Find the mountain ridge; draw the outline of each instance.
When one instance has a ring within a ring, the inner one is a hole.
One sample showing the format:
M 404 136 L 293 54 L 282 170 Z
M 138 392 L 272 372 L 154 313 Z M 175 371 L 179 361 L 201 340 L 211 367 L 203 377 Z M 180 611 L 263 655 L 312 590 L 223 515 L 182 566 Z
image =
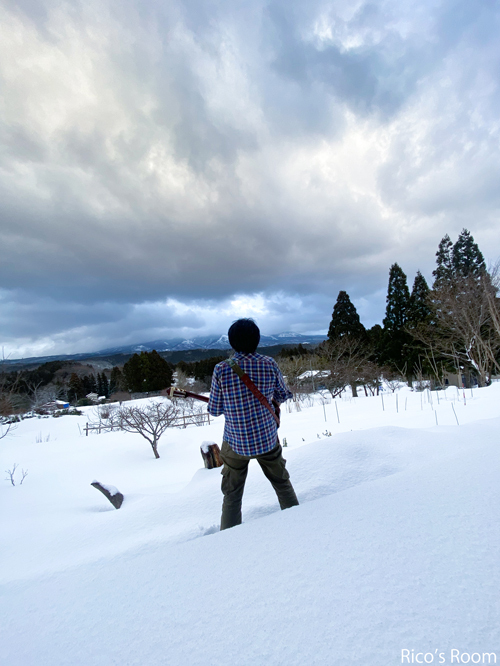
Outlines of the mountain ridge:
M 227 334 L 209 336 L 200 336 L 188 339 L 179 338 L 167 339 L 161 339 L 140 343 L 106 348 L 95 352 L 38 356 L 14 359 L 3 359 L 2 365 L 7 366 L 23 364 L 40 364 L 56 360 L 81 361 L 87 359 L 122 354 L 132 354 L 144 351 L 149 352 L 155 350 L 159 352 L 173 352 L 197 350 L 226 350 L 230 348 Z M 326 339 L 327 335 L 310 335 L 288 332 L 271 335 L 261 335 L 259 348 L 292 344 L 315 345 Z

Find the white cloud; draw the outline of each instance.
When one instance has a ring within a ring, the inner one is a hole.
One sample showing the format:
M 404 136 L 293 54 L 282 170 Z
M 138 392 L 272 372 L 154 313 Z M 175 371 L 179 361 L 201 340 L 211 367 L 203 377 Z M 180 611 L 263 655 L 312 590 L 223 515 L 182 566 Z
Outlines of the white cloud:
M 0 76 L 5 93 L 0 106 L 0 236 L 3 252 L 0 279 L 13 298 L 1 338 L 28 344 L 109 346 L 117 338 L 156 337 L 156 333 L 222 329 L 233 311 L 260 318 L 276 332 L 283 328 L 326 329 L 338 290 L 346 289 L 372 322 L 383 317 L 383 298 L 389 267 L 397 260 L 411 281 L 418 268 L 430 279 L 437 243 L 446 232 L 455 237 L 465 225 L 491 260 L 500 256 L 498 174 L 499 155 L 498 14 L 493 6 L 463 4 L 459 13 L 454 3 L 364 2 L 285 2 L 193 6 L 180 0 L 159 4 L 129 3 L 118 12 L 108 2 L 92 2 L 76 7 L 47 0 L 34 6 L 6 3 L 1 11 Z M 116 314 L 120 327 L 108 321 L 103 304 Z M 16 297 L 29 294 L 31 313 Z

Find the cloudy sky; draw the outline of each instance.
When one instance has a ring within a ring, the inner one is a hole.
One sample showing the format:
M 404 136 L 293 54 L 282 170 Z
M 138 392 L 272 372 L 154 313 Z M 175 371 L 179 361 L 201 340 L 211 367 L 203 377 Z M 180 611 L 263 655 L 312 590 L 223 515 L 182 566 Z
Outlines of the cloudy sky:
M 498 0 L 330 0 L 130 0 L 114 1 L 0 0 L 0 344 L 6 357 L 91 351 L 117 344 L 224 332 L 238 316 L 253 316 L 264 332 L 326 332 L 339 289 L 348 291 L 366 327 L 383 320 L 389 267 L 397 261 L 408 276 L 410 289 L 417 269 L 431 282 L 438 243 L 447 232 L 454 242 L 464 226 L 470 230 L 488 262 L 500 257 L 500 10 Z

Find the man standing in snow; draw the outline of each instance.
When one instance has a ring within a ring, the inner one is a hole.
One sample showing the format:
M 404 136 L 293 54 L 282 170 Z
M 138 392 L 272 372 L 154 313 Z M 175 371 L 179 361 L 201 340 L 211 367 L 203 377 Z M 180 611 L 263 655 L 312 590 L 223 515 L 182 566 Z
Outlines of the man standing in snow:
M 221 488 L 224 497 L 222 509 L 221 530 L 235 526 L 242 523 L 241 504 L 250 459 L 255 458 L 276 492 L 282 510 L 299 504 L 290 480 L 277 435 L 277 421 L 267 406 L 274 402 L 280 404 L 293 397 L 286 385 L 276 362 L 272 358 L 255 353 L 260 340 L 260 330 L 252 319 L 239 319 L 228 330 L 229 343 L 236 353 L 233 358 L 235 364 L 224 361 L 216 365 L 213 373 L 208 411 L 214 416 L 225 415 L 225 427 L 221 452 L 223 463 Z M 241 378 L 242 371 L 247 375 L 265 399 L 258 398 L 248 386 L 248 380 Z

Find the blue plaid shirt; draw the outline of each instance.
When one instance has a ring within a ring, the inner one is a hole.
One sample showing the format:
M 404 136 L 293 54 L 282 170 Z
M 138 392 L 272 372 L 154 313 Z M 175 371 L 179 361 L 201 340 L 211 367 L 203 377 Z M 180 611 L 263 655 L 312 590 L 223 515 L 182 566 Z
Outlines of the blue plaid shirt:
M 224 438 L 235 452 L 241 455 L 252 456 L 263 454 L 274 448 L 277 442 L 277 426 L 275 420 L 267 408 L 261 404 L 227 363 L 224 361 L 216 365 L 213 373 L 208 411 L 214 416 L 225 415 Z M 236 352 L 233 359 L 249 376 L 270 404 L 273 399 L 280 404 L 294 396 L 287 387 L 277 364 L 272 358 L 255 353 L 247 354 Z

